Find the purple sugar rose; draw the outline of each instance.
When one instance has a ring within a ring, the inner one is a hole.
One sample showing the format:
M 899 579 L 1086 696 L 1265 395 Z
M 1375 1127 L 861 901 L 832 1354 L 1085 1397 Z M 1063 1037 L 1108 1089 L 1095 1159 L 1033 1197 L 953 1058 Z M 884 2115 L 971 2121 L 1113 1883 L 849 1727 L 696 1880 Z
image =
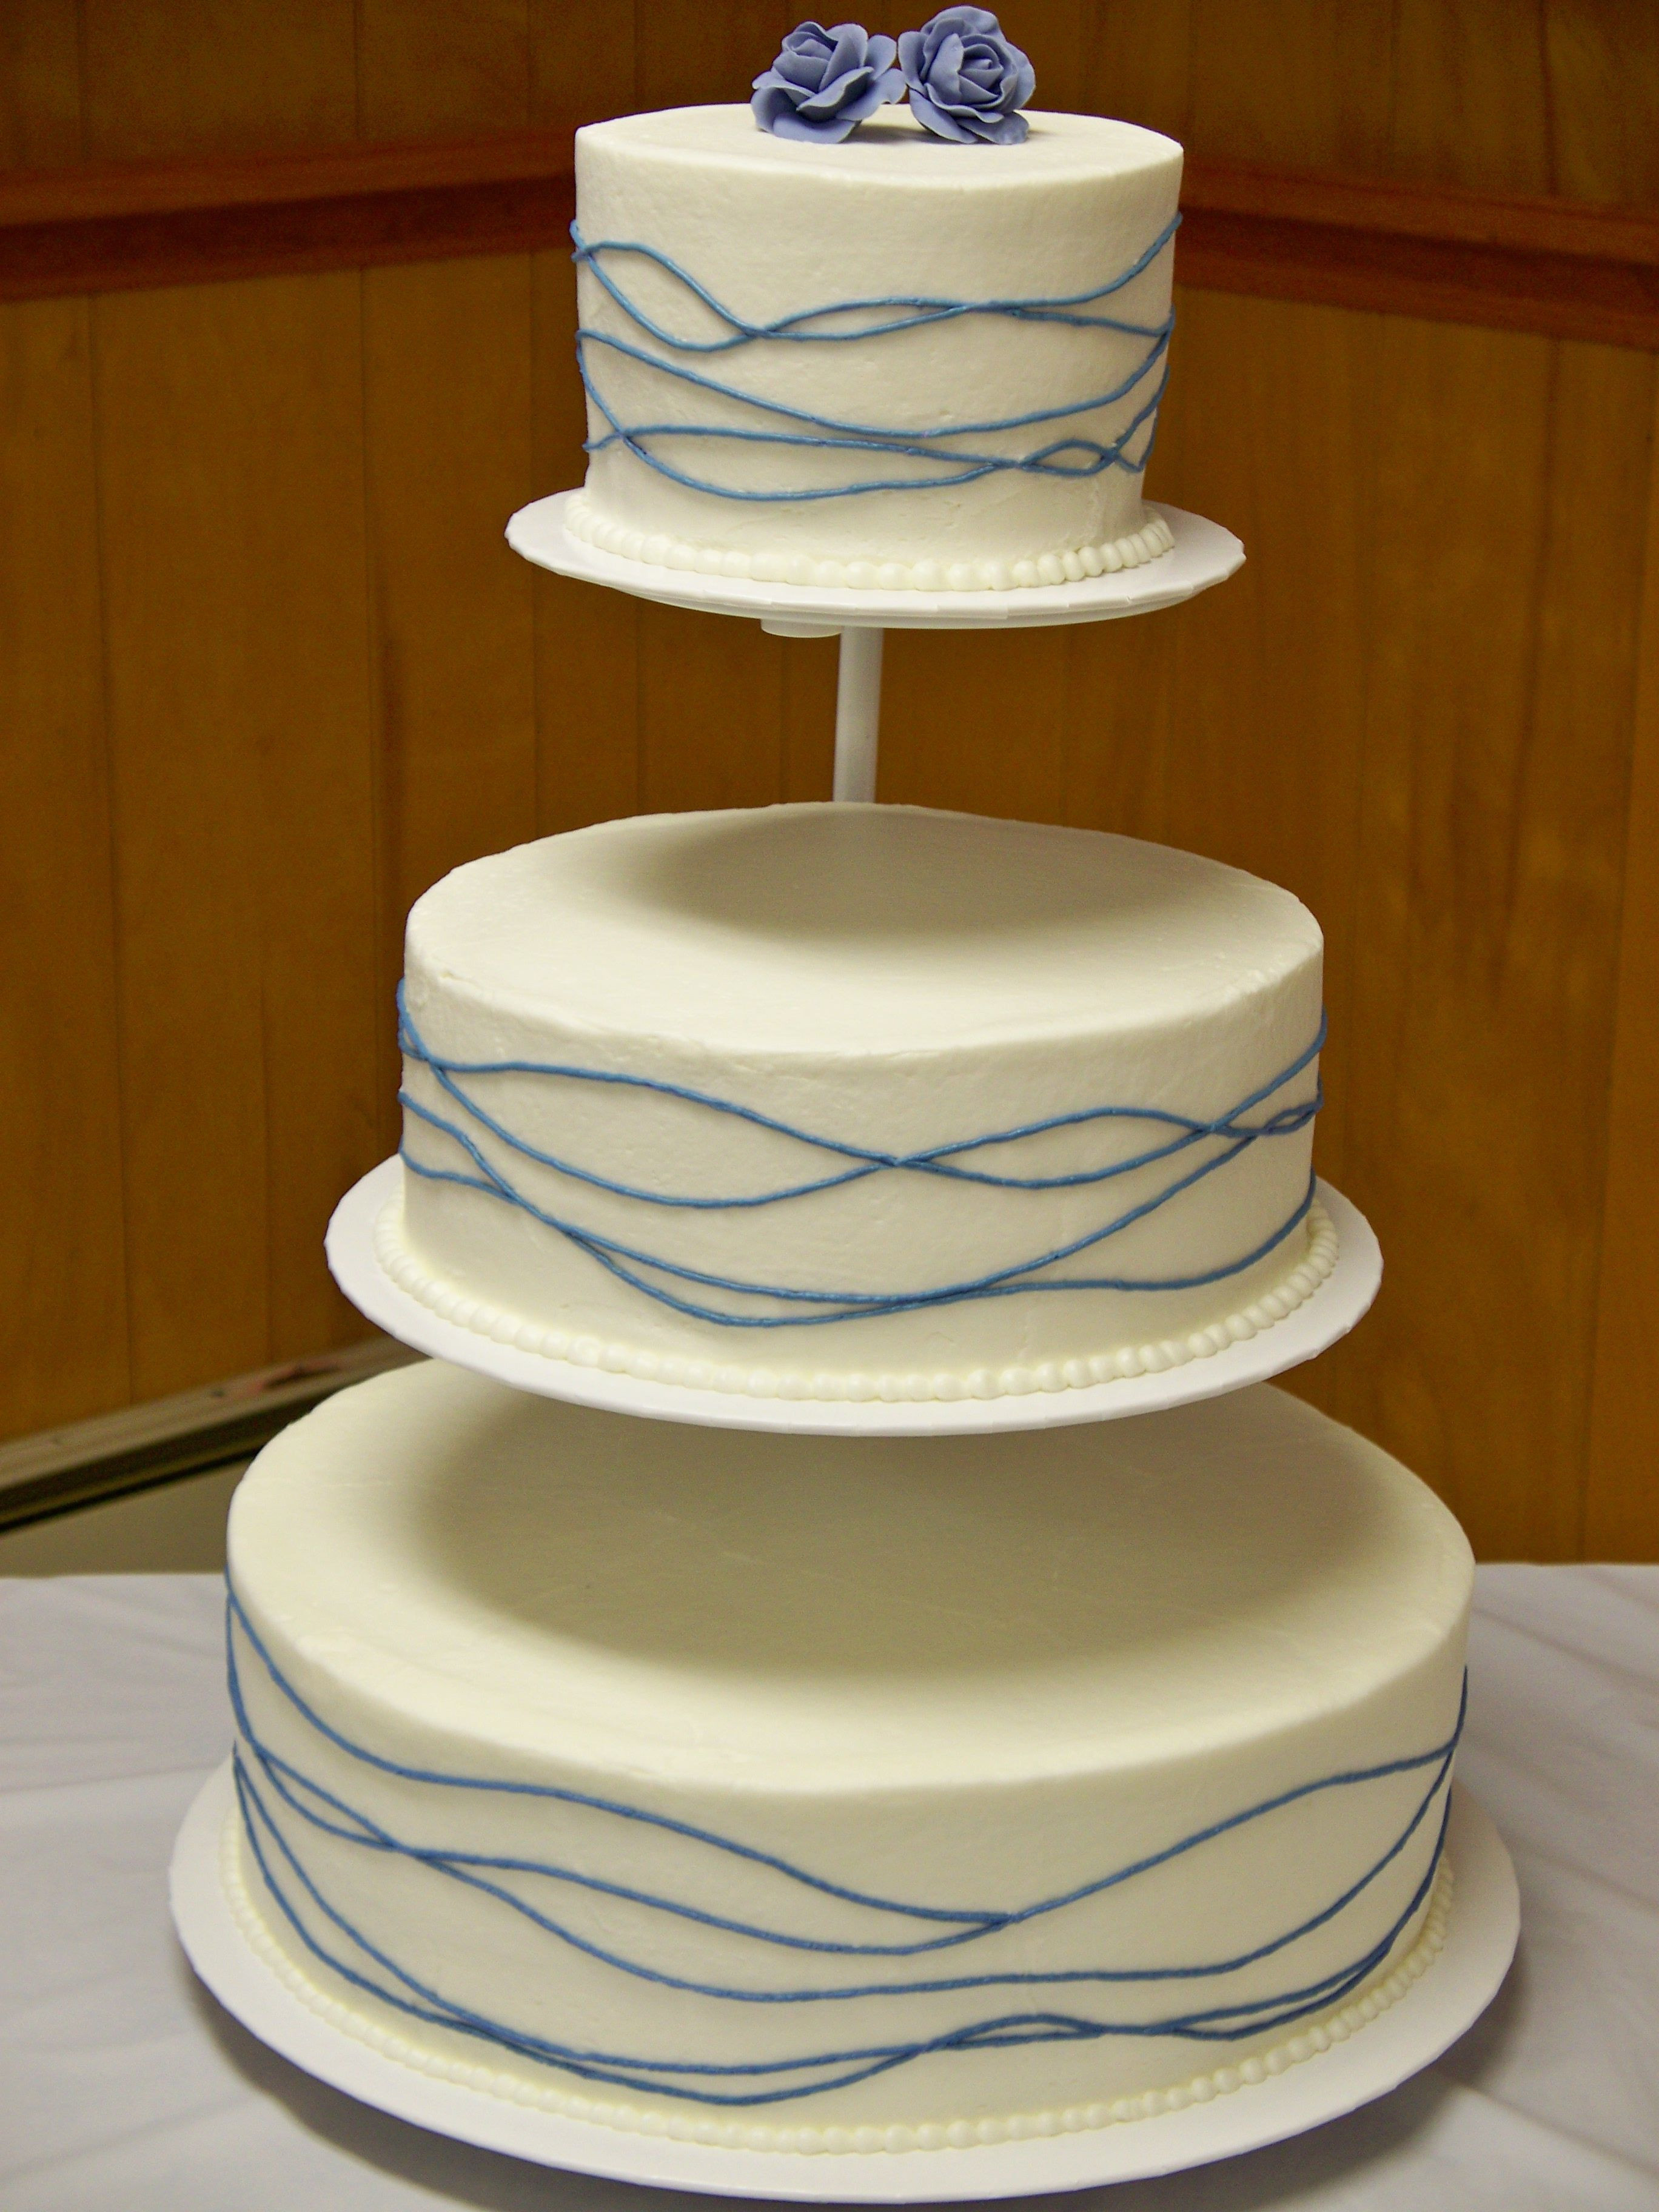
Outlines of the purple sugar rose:
M 898 41 L 898 55 L 913 112 L 928 131 L 961 143 L 1017 144 L 1027 138 L 1029 125 L 1018 111 L 1030 101 L 1035 88 L 1034 70 L 1026 55 L 1006 38 L 994 13 L 977 7 L 962 5 L 945 8 L 919 30 L 902 33 Z
M 894 64 L 896 45 L 891 37 L 868 34 L 860 25 L 847 23 L 828 29 L 809 20 L 789 33 L 773 66 L 755 80 L 751 108 L 759 127 L 780 137 L 826 143 L 839 143 L 883 105 L 903 97 L 904 78 Z

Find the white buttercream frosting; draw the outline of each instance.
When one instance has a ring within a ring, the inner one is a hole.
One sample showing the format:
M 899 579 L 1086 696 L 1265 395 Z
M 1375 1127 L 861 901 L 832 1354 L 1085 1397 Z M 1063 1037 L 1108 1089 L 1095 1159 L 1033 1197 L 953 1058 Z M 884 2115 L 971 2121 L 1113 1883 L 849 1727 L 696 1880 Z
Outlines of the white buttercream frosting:
M 673 570 L 803 586 L 892 592 L 986 592 L 1057 586 L 1139 567 L 1173 548 L 1173 534 L 1163 516 L 1148 514 L 1141 528 L 1114 541 L 1051 550 L 1012 562 L 1001 559 L 925 559 L 914 562 L 878 559 L 817 558 L 806 553 L 757 554 L 696 544 L 605 520 L 579 495 L 565 510 L 565 526 L 578 539 L 622 557 Z
M 644 1423 L 524 1395 L 433 1362 L 345 1392 L 268 1446 L 237 1494 L 229 1535 L 245 1771 L 259 1798 L 254 1828 L 291 1920 L 244 1840 L 231 1886 L 294 1981 L 338 2024 L 416 2066 L 611 2124 L 762 2148 L 903 2150 L 1107 2124 L 1243 2087 L 1340 2041 L 1402 1993 L 1438 1946 L 1445 1897 L 1432 1891 L 1446 1746 L 1455 1733 L 1472 1564 L 1460 1530 L 1429 1492 L 1374 1446 L 1267 1388 L 1126 1423 L 968 1439 L 823 1439 Z M 528 2038 L 574 2053 L 788 2070 L 815 2052 L 890 2041 L 933 2045 L 1008 2010 L 1150 2024 L 1235 2005 L 1263 2021 L 1224 2045 L 1171 2032 L 931 2051 L 870 2078 L 756 2108 L 672 2098 L 525 2055 Z M 343 1967 L 398 1995 L 416 1987 L 507 2039 L 460 2035 L 348 1982 Z M 970 1911 L 1012 1917 L 942 1949 L 884 1954 Z M 1069 1972 L 1174 1968 L 1178 1982 L 1057 1980 Z M 743 1990 L 808 1991 L 842 1982 L 852 1996 L 745 2002 Z M 540 1924 L 443 1866 L 506 1884 Z M 891 1992 L 886 1986 L 968 1975 L 987 1985 Z M 1279 2002 L 1329 1982 L 1328 2002 Z
M 1330 1272 L 1335 1234 L 1307 1205 L 1317 1035 L 1322 944 L 1316 923 L 1291 895 L 1215 862 L 1117 836 L 900 807 L 804 806 L 628 819 L 547 841 L 461 868 L 416 903 L 408 927 L 405 1190 L 379 1225 L 380 1262 L 402 1286 L 452 1320 L 538 1352 L 708 1389 L 814 1398 L 995 1396 L 1087 1386 L 1201 1358 L 1283 1318 Z M 1244 1144 L 1214 1125 L 1248 1131 L 1287 1114 L 1291 1126 Z
M 427 1268 L 409 1249 L 403 1234 L 404 1205 L 401 1196 L 385 1206 L 374 1227 L 375 1256 L 387 1277 L 441 1317 L 485 1337 L 543 1357 L 677 1386 L 759 1398 L 843 1402 L 956 1401 L 968 1397 L 985 1400 L 1087 1388 L 1172 1369 L 1212 1356 L 1274 1325 L 1309 1298 L 1334 1267 L 1339 1246 L 1334 1224 L 1316 1200 L 1309 1210 L 1305 1241 L 1299 1235 L 1291 1250 L 1296 1263 L 1273 1288 L 1238 1311 L 1188 1335 L 1072 1359 L 959 1371 L 830 1370 L 693 1359 L 528 1321 L 502 1307 L 468 1294 Z
M 650 435 L 592 452 L 575 528 L 624 557 L 765 580 L 921 591 L 1006 589 L 1072 580 L 1158 556 L 1170 541 L 1143 505 L 1140 468 L 1094 462 L 1102 449 L 1138 464 L 1152 436 L 1170 298 L 1171 243 L 1119 290 L 1091 297 L 1135 267 L 1173 222 L 1182 150 L 1157 133 L 1103 118 L 1032 112 L 1028 139 L 1018 147 L 945 145 L 895 108 L 834 147 L 781 139 L 757 129 L 747 106 L 709 106 L 621 118 L 576 134 L 577 227 L 599 263 L 578 269 L 591 440 L 649 426 Z M 915 326 L 868 333 L 915 308 L 874 307 L 789 327 L 866 333 L 836 343 L 761 337 L 729 347 L 733 316 L 750 331 L 848 302 L 922 302 Z M 1082 301 L 1054 315 L 956 314 L 927 319 L 927 303 Z M 851 452 L 824 444 L 830 424 L 880 434 Z M 1109 318 L 1126 329 L 1061 319 L 1067 314 Z M 898 489 L 847 492 L 852 483 L 884 483 Z
M 259 1877 L 246 1871 L 241 1825 L 228 1815 L 222 1836 L 219 1877 L 242 1938 L 286 1987 L 328 2025 L 400 2064 L 483 2094 L 623 2131 L 702 2142 L 718 2148 L 811 2155 L 908 2152 L 969 2148 L 1087 2131 L 1183 2109 L 1259 2084 L 1339 2045 L 1406 1996 L 1444 1948 L 1455 1882 L 1450 1857 L 1443 1855 L 1418 1939 L 1407 1954 L 1354 2000 L 1258 2055 L 1136 2094 L 991 2118 L 950 2119 L 874 2127 L 732 2122 L 586 2094 L 439 2051 L 325 1990 L 275 1941 L 248 1891 Z

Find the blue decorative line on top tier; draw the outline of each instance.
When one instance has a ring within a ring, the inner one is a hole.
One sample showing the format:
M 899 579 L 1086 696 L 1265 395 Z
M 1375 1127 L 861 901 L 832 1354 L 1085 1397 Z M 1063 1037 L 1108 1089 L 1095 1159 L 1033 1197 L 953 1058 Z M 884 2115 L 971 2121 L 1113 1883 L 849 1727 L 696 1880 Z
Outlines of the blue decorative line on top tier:
M 272 1808 L 274 1798 L 306 1829 L 369 1852 L 411 1862 L 499 1904 L 544 1934 L 609 1968 L 667 1989 L 739 2004 L 809 2005 L 1002 1988 L 1199 1983 L 1232 1974 L 1283 1951 L 1346 1911 L 1402 1854 L 1445 1790 L 1465 1719 L 1467 1681 L 1451 1735 L 1421 1753 L 1340 1771 L 1285 1790 L 1059 1895 L 1009 1909 L 932 1907 L 871 1895 L 823 1878 L 776 1855 L 643 1808 L 569 1789 L 418 1768 L 372 1752 L 327 1723 L 281 1671 L 232 1589 L 227 1622 L 230 1692 L 240 1735 L 234 1772 L 246 1839 L 276 1906 L 311 1954 L 357 1988 L 410 2016 L 484 2040 L 582 2078 L 717 2106 L 758 2106 L 850 2085 L 933 2052 L 1127 2036 L 1225 2043 L 1257 2036 L 1341 2004 L 1381 1966 L 1429 1893 L 1443 1849 L 1450 1798 L 1443 1799 L 1432 1850 L 1405 1907 L 1360 1955 L 1317 1978 L 1247 2001 L 1200 2006 L 1143 2021 L 1095 2019 L 1049 2011 L 1012 2013 L 966 2022 L 939 2036 L 749 2062 L 669 2061 L 563 2045 L 496 2022 L 449 1998 L 401 1966 L 331 1903 Z M 599 1944 L 490 1876 L 538 1879 L 691 1922 L 765 1948 L 872 1958 L 912 1958 L 965 1946 L 1079 1905 L 1306 1798 L 1421 1772 L 1428 1782 L 1401 1830 L 1360 1875 L 1287 1932 L 1224 1959 L 1159 1967 L 1093 1967 L 762 1989 L 691 1979 Z M 800 1887 L 856 1908 L 947 1930 L 902 1942 L 836 1941 L 751 1923 L 585 1872 L 566 1863 L 410 1844 L 284 1759 L 261 1737 L 248 1711 L 237 1651 L 243 1641 L 276 1692 L 312 1734 L 362 1767 L 434 1790 L 536 1799 L 664 1832 L 690 1846 L 744 1861 Z M 809 2077 L 781 2087 L 702 2087 L 711 2076 L 737 2082 L 785 2075 Z
M 1081 479 L 1115 467 L 1139 475 L 1152 449 L 1154 417 L 1164 388 L 1173 313 L 1152 325 L 1085 311 L 1121 291 L 1145 271 L 1170 242 L 1181 219 L 1177 214 L 1126 270 L 1094 289 L 1064 296 L 965 301 L 904 295 L 833 302 L 763 323 L 750 321 L 723 303 L 674 261 L 647 244 L 626 240 L 586 241 L 573 222 L 574 260 L 588 270 L 639 332 L 674 356 L 713 356 L 754 346 L 861 343 L 939 323 L 980 316 L 1096 330 L 1139 339 L 1145 349 L 1130 373 L 1103 391 L 1078 401 L 1004 417 L 920 428 L 848 421 L 783 404 L 714 378 L 627 338 L 582 324 L 576 333 L 577 362 L 586 392 L 609 429 L 586 443 L 590 454 L 621 445 L 651 470 L 690 489 L 737 501 L 789 503 L 882 491 L 945 489 L 1004 471 Z M 652 441 L 690 439 L 880 455 L 935 466 L 939 474 L 877 475 L 831 486 L 756 489 L 714 482 L 682 468 L 653 449 Z M 703 391 L 770 419 L 764 427 L 624 420 L 597 382 L 589 348 L 606 349 L 678 385 Z M 724 336 L 696 338 L 668 329 L 633 299 L 605 262 L 625 255 L 645 259 L 672 278 L 724 326 Z M 1156 368 L 1158 380 L 1121 431 L 1107 441 L 1074 432 L 1020 453 L 962 448 L 957 441 L 1062 422 L 1122 402 L 1144 386 Z M 853 327 L 823 327 L 872 316 Z
M 667 1081 L 567 1064 L 520 1060 L 467 1061 L 446 1056 L 428 1045 L 413 1022 L 399 984 L 399 1043 L 406 1059 L 424 1066 L 473 1127 L 529 1161 L 582 1184 L 652 1208 L 726 1212 L 768 1207 L 891 1173 L 914 1173 L 1013 1191 L 1037 1192 L 1103 1184 L 1215 1141 L 1221 1148 L 1098 1227 L 1037 1255 L 969 1279 L 925 1288 L 878 1292 L 767 1284 L 690 1268 L 550 1212 L 528 1198 L 485 1153 L 472 1130 L 399 1090 L 405 1114 L 455 1143 L 477 1172 L 441 1168 L 414 1157 L 405 1132 L 400 1156 L 413 1174 L 476 1189 L 526 1212 L 642 1293 L 687 1316 L 735 1328 L 799 1328 L 1030 1292 L 1182 1291 L 1208 1286 L 1246 1270 L 1280 1245 L 1304 1219 L 1314 1199 L 1313 1176 L 1288 1217 L 1253 1249 L 1214 1268 L 1177 1277 L 1050 1276 L 1044 1272 L 1125 1231 L 1264 1139 L 1290 1136 L 1306 1127 L 1322 1104 L 1322 1088 L 1255 1121 L 1245 1119 L 1315 1061 L 1326 1037 L 1323 1018 L 1313 1041 L 1289 1066 L 1222 1115 L 1209 1121 L 1152 1107 L 1109 1106 L 1085 1109 L 902 1155 L 822 1137 L 730 1101 Z M 771 1132 L 848 1164 L 835 1172 L 754 1194 L 693 1197 L 610 1179 L 515 1134 L 459 1080 L 503 1073 L 651 1091 Z M 1030 1141 L 1057 1129 L 1108 1121 L 1141 1121 L 1176 1133 L 1120 1162 L 1064 1175 L 1023 1177 L 963 1164 L 963 1156 Z M 717 1307 L 673 1285 L 812 1310 L 759 1313 Z

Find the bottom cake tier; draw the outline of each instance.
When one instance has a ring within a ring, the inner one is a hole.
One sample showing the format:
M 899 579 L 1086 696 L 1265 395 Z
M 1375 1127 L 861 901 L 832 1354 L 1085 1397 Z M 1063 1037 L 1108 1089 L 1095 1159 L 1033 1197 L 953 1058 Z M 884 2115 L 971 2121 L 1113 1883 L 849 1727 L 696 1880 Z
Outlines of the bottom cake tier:
M 963 1439 L 836 1439 L 677 1427 L 560 1405 L 433 1362 L 346 1391 L 268 1445 L 239 1491 L 231 1521 L 229 1640 L 240 1819 L 226 1850 L 226 1888 L 253 1947 L 333 2022 L 422 2069 L 617 2127 L 764 2149 L 901 2151 L 1101 2125 L 1248 2086 L 1358 2031 L 1433 1960 L 1447 1909 L 1444 1818 L 1461 1717 L 1471 1558 L 1457 1523 L 1413 1475 L 1355 1435 L 1270 1387 L 1128 1422 Z

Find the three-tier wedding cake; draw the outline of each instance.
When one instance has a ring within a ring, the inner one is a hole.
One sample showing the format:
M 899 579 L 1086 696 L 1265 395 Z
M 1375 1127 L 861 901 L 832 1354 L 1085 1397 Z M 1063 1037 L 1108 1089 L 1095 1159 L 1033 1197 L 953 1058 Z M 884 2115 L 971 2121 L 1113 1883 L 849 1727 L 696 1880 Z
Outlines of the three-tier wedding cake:
M 403 1173 L 373 1231 L 378 1267 L 483 1373 L 434 1360 L 345 1392 L 266 1447 L 231 1519 L 229 1646 L 238 1748 L 222 1880 L 247 1942 L 319 2017 L 418 2072 L 623 2130 L 771 2152 L 915 2153 L 1127 2124 L 1257 2085 L 1360 2033 L 1431 1967 L 1448 1923 L 1448 1793 L 1461 1727 L 1471 1558 L 1451 1516 L 1381 1449 L 1267 1386 L 1126 1419 L 1044 1425 L 1069 1395 L 1207 1370 L 1324 1294 L 1339 1244 L 1310 1170 L 1322 1032 L 1320 930 L 1295 896 L 1214 861 L 1114 836 L 901 807 L 817 805 L 615 821 L 468 864 L 412 910 L 402 994 Z M 803 25 L 743 106 L 630 116 L 578 134 L 576 249 L 590 468 L 570 528 L 635 567 L 875 592 L 1020 593 L 1166 558 L 1171 532 L 1140 495 L 1167 362 L 1179 149 L 1132 125 L 1029 111 L 1031 70 L 982 9 L 955 7 L 900 40 Z M 984 1433 L 812 1435 L 801 1409 L 965 1408 L 996 1410 Z M 662 1390 L 651 1420 L 568 1401 L 583 1370 Z M 497 1348 L 510 1347 L 537 1395 L 490 1378 Z

